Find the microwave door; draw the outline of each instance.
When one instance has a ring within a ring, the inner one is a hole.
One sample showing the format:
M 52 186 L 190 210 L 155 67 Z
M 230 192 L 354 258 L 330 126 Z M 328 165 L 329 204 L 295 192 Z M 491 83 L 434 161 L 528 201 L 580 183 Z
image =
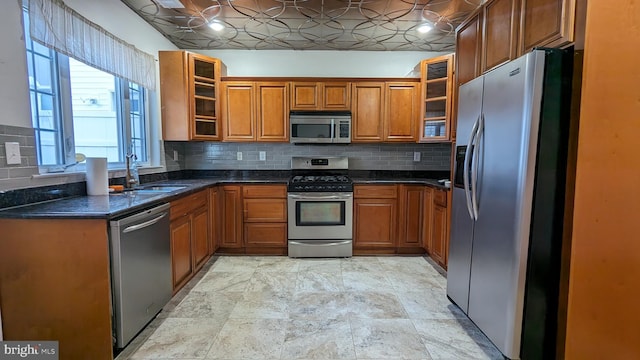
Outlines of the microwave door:
M 331 142 L 332 136 L 335 130 L 334 129 L 330 122 L 312 122 L 306 121 L 303 123 L 292 123 L 291 128 L 291 138 L 296 141 L 317 142 Z

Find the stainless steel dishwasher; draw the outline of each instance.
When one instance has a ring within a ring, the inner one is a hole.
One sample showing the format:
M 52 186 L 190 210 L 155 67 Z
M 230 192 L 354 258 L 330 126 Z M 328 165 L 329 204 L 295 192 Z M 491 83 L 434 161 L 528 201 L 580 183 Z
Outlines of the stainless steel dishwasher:
M 110 221 L 110 240 L 114 330 L 116 348 L 124 348 L 132 339 L 162 308 L 172 297 L 172 278 L 170 240 L 169 204 L 164 204 L 121 219 Z

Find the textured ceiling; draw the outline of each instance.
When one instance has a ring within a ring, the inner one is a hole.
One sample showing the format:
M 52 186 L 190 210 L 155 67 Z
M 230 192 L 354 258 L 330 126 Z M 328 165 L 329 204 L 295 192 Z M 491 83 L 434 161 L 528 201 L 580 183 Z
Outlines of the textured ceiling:
M 121 0 L 181 49 L 257 49 L 334 50 L 404 51 L 454 51 L 455 28 L 485 0 L 363 0 L 359 1 L 339 0 L 229 0 L 223 1 L 201 0 L 171 0 L 181 3 L 185 8 L 165 8 L 159 5 L 167 0 Z M 417 27 L 428 21 L 435 25 L 434 29 L 424 35 L 416 31 Z M 207 25 L 211 22 L 222 22 L 225 26 L 224 30 L 216 32 Z

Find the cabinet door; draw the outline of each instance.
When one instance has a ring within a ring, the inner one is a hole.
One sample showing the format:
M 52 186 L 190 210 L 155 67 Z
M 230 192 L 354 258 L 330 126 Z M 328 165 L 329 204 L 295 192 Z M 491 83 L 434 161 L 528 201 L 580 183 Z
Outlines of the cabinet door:
M 291 82 L 291 110 L 318 110 L 321 108 L 320 93 L 320 87 L 318 83 L 312 82 Z
M 351 91 L 350 90 L 350 83 L 322 83 L 322 110 L 349 110 L 350 108 Z
M 219 140 L 220 138 L 218 118 L 219 120 L 219 107 L 217 87 L 219 83 L 221 67 L 219 60 L 202 55 L 188 52 L 188 59 L 189 83 L 189 93 L 191 97 L 190 106 L 190 111 L 192 124 L 192 139 L 197 140 Z
M 222 224 L 221 228 L 222 232 L 221 236 L 220 247 L 239 248 L 243 247 L 242 240 L 242 211 L 241 190 L 241 186 L 235 185 L 226 185 L 219 189 L 220 193 Z
M 450 54 L 426 60 L 421 63 L 421 76 L 422 90 L 421 113 L 421 122 L 419 125 L 420 141 L 424 142 L 431 141 L 441 141 L 449 139 L 449 130 L 452 117 L 453 97 L 453 74 L 454 55 Z
M 384 83 L 380 82 L 360 82 L 352 84 L 352 142 L 380 142 L 383 140 L 384 94 Z
M 287 245 L 287 223 L 244 223 L 244 232 L 245 242 L 247 246 L 270 246 L 283 247 Z
M 433 189 L 430 187 L 425 187 L 424 192 L 423 204 L 422 223 L 423 228 L 422 231 L 422 245 L 426 252 L 430 254 L 432 250 L 432 235 L 433 213 Z
M 243 211 L 244 215 L 244 222 L 287 222 L 287 199 L 243 199 L 244 207 Z
M 483 73 L 511 60 L 516 58 L 517 54 L 517 47 L 519 15 L 519 0 L 491 0 L 484 5 L 483 12 L 483 40 L 482 63 L 482 73 Z
M 456 35 L 456 80 L 458 85 L 463 84 L 473 79 L 479 75 L 480 65 L 480 53 L 482 48 L 481 25 L 480 11 L 466 20 L 457 30 Z
M 289 141 L 289 97 L 289 86 L 287 82 L 257 82 L 255 85 L 257 96 L 256 104 L 257 103 L 256 115 L 257 119 L 257 127 L 258 131 L 257 136 L 257 141 L 278 142 L 285 142 Z
M 209 255 L 213 255 L 218 248 L 219 244 L 220 220 L 219 202 L 218 187 L 213 187 L 209 189 L 209 249 Z
M 521 22 L 520 24 L 521 32 L 520 40 L 521 54 L 527 53 L 535 47 L 560 47 L 574 41 L 575 37 L 576 5 L 576 0 L 522 0 Z
M 251 141 L 255 140 L 255 103 L 253 83 L 249 82 L 225 82 L 223 85 L 223 102 L 224 130 L 224 140 L 231 141 Z
M 442 266 L 446 268 L 445 259 L 445 247 L 446 237 L 447 215 L 447 208 L 435 204 L 433 211 L 432 236 L 431 257 Z
M 208 207 L 203 207 L 193 211 L 191 223 L 192 231 L 191 242 L 193 257 L 194 272 L 195 272 L 202 267 L 208 258 L 209 252 L 209 218 Z
M 396 243 L 397 199 L 354 199 L 354 247 L 381 247 L 386 248 L 395 247 Z
M 171 255 L 172 263 L 173 285 L 175 291 L 189 278 L 192 272 L 191 237 L 191 223 L 189 214 L 173 220 L 170 225 L 171 233 Z
M 417 83 L 393 82 L 387 82 L 385 88 L 386 109 L 384 127 L 384 141 L 395 142 L 415 142 L 417 138 L 416 135 L 416 130 L 420 106 L 418 102 L 419 95 Z
M 399 228 L 399 239 L 398 246 L 403 247 L 422 247 L 422 238 L 423 202 L 424 186 L 420 185 L 400 185 L 400 214 L 398 222 Z

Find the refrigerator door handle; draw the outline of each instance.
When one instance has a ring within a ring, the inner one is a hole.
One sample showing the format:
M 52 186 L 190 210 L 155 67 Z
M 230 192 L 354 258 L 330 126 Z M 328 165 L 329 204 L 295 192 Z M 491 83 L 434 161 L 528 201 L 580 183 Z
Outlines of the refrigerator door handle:
M 479 124 L 480 120 L 480 116 L 478 116 L 472 128 L 470 137 L 467 144 L 467 149 L 465 154 L 463 170 L 463 180 L 466 202 L 468 212 L 471 219 L 475 221 L 474 213 L 472 207 L 472 200 L 470 192 L 469 169 L 470 162 L 472 158 L 473 154 L 473 145 Z
M 474 149 L 472 162 L 471 177 L 471 202 L 472 206 L 473 214 L 472 218 L 476 221 L 478 220 L 478 210 L 477 187 L 477 182 L 479 163 L 479 153 L 478 148 L 484 129 L 484 114 L 480 114 L 479 120 L 477 128 L 475 133 L 474 142 L 472 145 Z

